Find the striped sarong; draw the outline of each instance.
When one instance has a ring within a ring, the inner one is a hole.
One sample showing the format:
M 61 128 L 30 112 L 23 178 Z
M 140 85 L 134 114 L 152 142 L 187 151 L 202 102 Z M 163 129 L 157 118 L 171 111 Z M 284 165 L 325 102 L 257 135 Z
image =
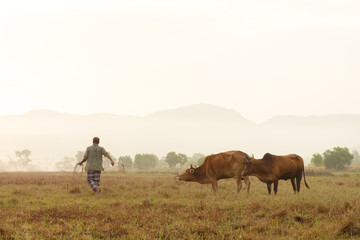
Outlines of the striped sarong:
M 92 190 L 95 191 L 100 187 L 100 179 L 101 171 L 87 171 L 87 180 Z

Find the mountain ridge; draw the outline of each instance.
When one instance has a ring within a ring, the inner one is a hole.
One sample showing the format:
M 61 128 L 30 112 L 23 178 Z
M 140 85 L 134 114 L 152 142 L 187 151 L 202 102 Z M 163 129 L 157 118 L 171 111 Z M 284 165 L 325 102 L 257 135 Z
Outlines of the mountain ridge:
M 5 118 L 13 117 L 30 116 L 48 116 L 52 115 L 57 116 L 85 117 L 98 116 L 121 117 L 134 118 L 151 118 L 162 117 L 168 114 L 173 115 L 181 115 L 181 113 L 186 113 L 188 109 L 199 110 L 203 109 L 208 107 L 207 112 L 210 110 L 220 110 L 223 112 L 233 112 L 237 117 L 242 118 L 246 121 L 259 125 L 267 124 L 271 122 L 276 122 L 281 121 L 286 118 L 293 120 L 294 119 L 299 120 L 318 119 L 331 118 L 335 120 L 342 118 L 356 118 L 356 120 L 360 119 L 360 114 L 343 114 L 345 113 L 337 114 L 309 115 L 302 116 L 300 115 L 284 114 L 276 115 L 260 123 L 256 123 L 243 116 L 241 113 L 236 110 L 229 108 L 215 105 L 211 104 L 202 103 L 198 104 L 193 104 L 180 107 L 162 110 L 156 111 L 147 115 L 143 116 L 123 114 L 109 113 L 102 113 L 80 114 L 76 114 L 60 112 L 54 110 L 48 109 L 37 109 L 26 112 L 21 114 L 1 115 L 0 119 Z

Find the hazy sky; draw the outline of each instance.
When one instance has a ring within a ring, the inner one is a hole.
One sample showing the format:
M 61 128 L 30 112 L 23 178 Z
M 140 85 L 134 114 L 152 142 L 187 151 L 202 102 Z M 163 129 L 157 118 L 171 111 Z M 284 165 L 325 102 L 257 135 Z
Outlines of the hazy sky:
M 83 114 L 103 112 L 130 115 L 144 115 L 160 110 L 200 103 L 208 103 L 235 109 L 252 121 L 261 122 L 279 114 L 312 115 L 346 113 L 360 114 L 359 100 L 360 84 L 360 0 L 303 0 L 299 1 L 285 0 L 254 0 L 250 1 L 210 0 L 122 0 L 110 1 L 72 0 L 52 1 L 46 0 L 20 1 L 0 1 L 0 115 L 16 114 L 44 108 L 61 112 Z

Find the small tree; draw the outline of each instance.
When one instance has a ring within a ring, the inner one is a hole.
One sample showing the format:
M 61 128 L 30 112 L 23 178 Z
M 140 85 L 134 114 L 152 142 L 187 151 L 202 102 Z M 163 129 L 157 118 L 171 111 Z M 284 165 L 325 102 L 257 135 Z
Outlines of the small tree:
M 179 156 L 174 152 L 169 152 L 166 156 L 165 161 L 169 166 L 171 168 L 175 167 L 176 165 L 176 164 L 180 163 L 181 160 Z
M 311 159 L 311 163 L 316 166 L 322 166 L 323 164 L 323 158 L 321 154 L 317 153 L 313 154 L 313 155 Z
M 129 156 L 120 156 L 118 159 L 118 164 L 121 168 L 122 164 L 123 164 L 125 168 L 129 168 L 131 169 L 133 165 L 133 162 L 131 157 Z
M 21 170 L 28 168 L 31 161 L 32 160 L 28 157 L 31 155 L 31 151 L 27 149 L 25 149 L 21 151 L 15 151 L 15 155 L 17 158 L 18 159 L 14 161 L 10 161 L 9 163 L 14 166 L 16 170 L 22 169 Z
M 169 167 L 173 168 L 174 167 L 178 164 L 183 165 L 187 162 L 188 158 L 186 155 L 181 153 L 177 154 L 174 152 L 169 152 L 165 158 L 165 162 L 169 165 Z
M 350 153 L 348 148 L 344 147 L 345 148 L 338 147 L 334 147 L 333 150 L 327 150 L 323 153 L 324 159 L 324 164 L 327 169 L 332 168 L 336 169 L 340 169 L 344 168 L 344 166 L 349 165 L 350 165 L 354 156 Z
M 155 167 L 158 162 L 159 161 L 157 156 L 153 154 L 136 154 L 135 157 L 134 162 L 134 166 L 139 169 L 142 170 L 147 170 Z

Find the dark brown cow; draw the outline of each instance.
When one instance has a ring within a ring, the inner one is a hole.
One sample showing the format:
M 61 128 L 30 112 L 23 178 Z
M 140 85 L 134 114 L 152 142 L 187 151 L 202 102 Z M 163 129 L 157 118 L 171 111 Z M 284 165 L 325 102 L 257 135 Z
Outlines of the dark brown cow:
M 204 161 L 202 165 L 196 168 L 192 167 L 192 166 L 184 172 L 178 175 L 178 181 L 184 181 L 197 182 L 201 184 L 212 184 L 212 187 L 216 194 L 218 193 L 218 185 L 217 181 L 221 179 L 230 178 L 236 177 L 237 189 L 237 195 L 242 187 L 241 180 L 244 179 L 247 188 L 247 192 L 249 192 L 250 184 L 249 178 L 247 177 L 242 178 L 241 174 L 244 167 L 243 161 L 247 159 L 248 155 L 240 151 L 229 151 L 225 152 L 207 156 Z
M 274 193 L 277 194 L 278 180 L 286 180 L 291 179 L 292 186 L 295 193 L 300 191 L 300 182 L 304 173 L 304 180 L 306 187 L 310 189 L 310 188 L 306 182 L 305 177 L 304 166 L 303 159 L 299 156 L 295 154 L 281 156 L 271 155 L 270 153 L 266 153 L 262 159 L 247 158 L 247 161 L 244 161 L 245 167 L 242 173 L 243 177 L 251 176 L 255 176 L 259 178 L 259 180 L 267 184 L 268 192 L 271 195 L 271 184 L 274 183 Z M 296 188 L 295 185 L 295 178 L 296 180 Z

